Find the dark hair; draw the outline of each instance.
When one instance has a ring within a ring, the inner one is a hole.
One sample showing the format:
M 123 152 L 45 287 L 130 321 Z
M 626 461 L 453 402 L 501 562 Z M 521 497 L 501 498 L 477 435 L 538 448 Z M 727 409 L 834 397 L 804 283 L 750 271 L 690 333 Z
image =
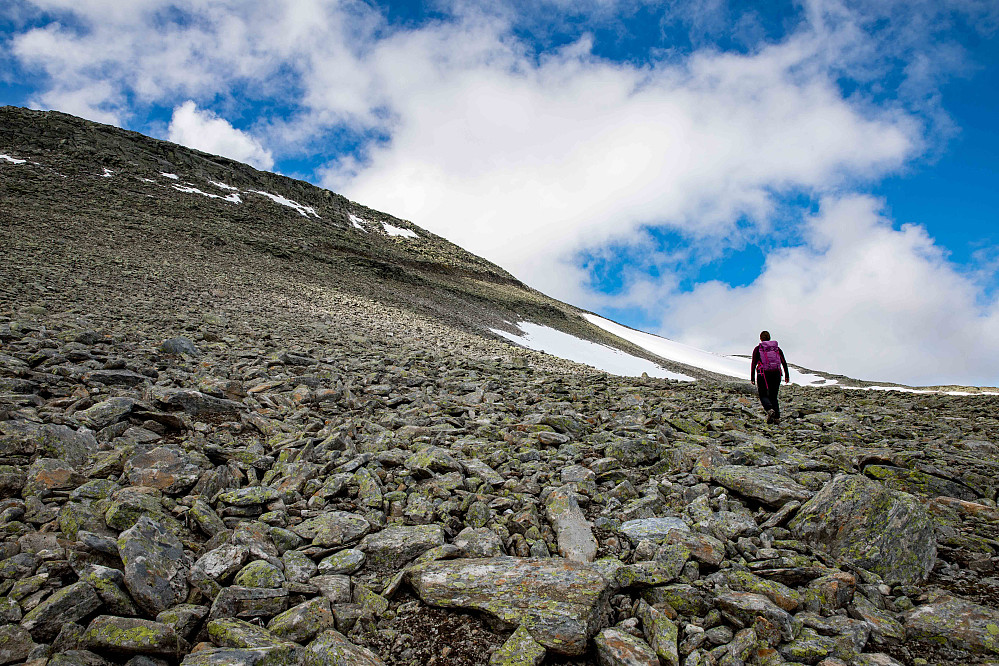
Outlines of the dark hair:
M 771 338 L 770 333 L 765 330 L 760 333 L 760 340 L 763 341 L 769 341 Z

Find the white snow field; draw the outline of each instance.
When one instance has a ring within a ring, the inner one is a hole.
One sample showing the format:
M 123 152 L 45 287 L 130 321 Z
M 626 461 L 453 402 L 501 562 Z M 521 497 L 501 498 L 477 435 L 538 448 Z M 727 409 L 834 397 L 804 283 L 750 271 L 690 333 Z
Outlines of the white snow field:
M 650 352 L 665 359 L 699 368 L 710 372 L 748 380 L 750 373 L 750 359 L 716 354 L 699 349 L 652 334 L 629 328 L 593 314 L 583 314 L 585 318 L 593 324 Z M 814 374 L 802 372 L 789 364 L 791 383 L 809 386 L 837 385 L 836 380 L 824 378 Z
M 224 197 L 214 194 L 205 192 L 192 186 L 183 186 L 175 184 L 174 183 L 173 188 L 178 191 L 186 193 L 198 194 L 209 198 L 218 199 L 238 204 L 242 202 L 238 193 L 233 193 Z
M 417 233 L 411 230 L 399 227 L 386 223 L 381 223 L 386 233 L 390 236 L 394 236 L 406 238 L 417 238 L 419 237 Z
M 248 190 L 251 192 L 264 196 L 281 205 L 290 207 L 296 210 L 304 217 L 308 217 L 311 215 L 319 219 L 320 217 L 313 208 L 308 206 L 303 205 L 282 196 L 256 190 Z
M 24 164 L 27 160 L 15 158 L 7 154 L 0 153 L 0 160 L 16 165 Z
M 362 226 L 361 222 L 365 222 L 365 220 L 352 214 L 347 214 L 353 226 L 357 229 L 367 234 L 367 229 L 363 226 Z
M 160 175 L 165 178 L 167 178 L 173 180 L 178 180 L 180 179 L 179 175 L 171 173 L 164 172 L 160 172 Z
M 640 376 L 645 372 L 651 377 L 665 378 L 693 382 L 693 378 L 667 370 L 648 360 L 633 356 L 619 350 L 582 339 L 545 326 L 526 321 L 515 324 L 524 333 L 520 336 L 497 329 L 489 329 L 494 333 L 525 347 L 565 359 L 588 365 L 611 374 L 622 376 Z

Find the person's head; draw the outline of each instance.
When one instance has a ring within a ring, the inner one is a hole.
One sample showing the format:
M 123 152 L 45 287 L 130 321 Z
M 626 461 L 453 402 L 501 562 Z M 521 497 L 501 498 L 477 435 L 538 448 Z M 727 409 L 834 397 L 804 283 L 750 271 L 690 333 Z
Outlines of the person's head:
M 760 333 L 760 340 L 763 341 L 770 341 L 771 339 L 770 333 L 765 330 Z

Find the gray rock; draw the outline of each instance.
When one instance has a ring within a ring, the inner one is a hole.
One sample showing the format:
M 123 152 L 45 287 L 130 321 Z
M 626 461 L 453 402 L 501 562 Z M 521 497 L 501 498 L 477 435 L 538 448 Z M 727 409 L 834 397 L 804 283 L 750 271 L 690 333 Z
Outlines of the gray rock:
M 916 639 L 934 643 L 945 642 L 957 648 L 980 654 L 999 654 L 999 612 L 995 609 L 947 595 L 943 595 L 929 603 L 915 608 L 904 615 L 905 632 L 907 639 Z
M 132 596 L 141 608 L 153 615 L 185 600 L 188 592 L 186 558 L 181 541 L 161 524 L 146 517 L 140 517 L 134 526 L 121 534 L 118 539 L 118 548 L 125 567 L 125 582 Z
M 5 664 L 24 661 L 36 646 L 30 633 L 22 627 L 8 624 L 0 627 L 0 664 Z
M 855 566 L 877 573 L 889 584 L 917 584 L 926 580 L 936 561 L 936 542 L 933 520 L 914 496 L 887 489 L 866 477 L 855 475 L 837 475 L 812 499 L 804 504 L 788 527 L 797 537 L 816 545 L 835 557 Z
M 791 615 L 779 607 L 766 597 L 758 594 L 742 592 L 730 592 L 717 595 L 715 602 L 724 615 L 728 617 L 740 627 L 752 626 L 757 616 L 763 617 L 777 627 L 782 637 L 785 641 L 793 640 L 801 625 Z
M 353 644 L 344 635 L 333 629 L 328 629 L 322 633 L 301 652 L 301 666 L 384 666 L 384 662 L 368 649 Z
M 479 557 L 497 557 L 504 554 L 502 540 L 491 530 L 485 527 L 477 528 L 466 527 L 454 539 L 453 545 L 461 549 L 464 557 L 474 558 Z
M 201 356 L 201 352 L 191 340 L 182 336 L 168 339 L 163 341 L 160 346 L 160 350 L 165 354 L 187 355 L 193 357 L 197 357 Z
M 364 537 L 358 548 L 366 554 L 368 566 L 396 569 L 403 566 L 432 548 L 443 545 L 445 541 L 443 529 L 439 524 L 405 527 L 390 527 Z
M 546 501 L 546 513 L 555 530 L 557 536 L 559 553 L 568 560 L 587 563 L 594 560 L 597 549 L 597 543 L 590 525 L 577 503 L 574 492 L 570 486 L 564 486 L 551 492 Z
M 362 567 L 366 559 L 365 553 L 358 549 L 344 549 L 321 560 L 318 566 L 318 572 L 321 574 L 330 574 L 334 575 L 343 574 L 349 575 L 354 573 Z
M 124 397 L 114 397 L 98 403 L 84 410 L 76 412 L 73 416 L 81 423 L 95 429 L 99 430 L 119 421 L 131 412 L 135 404 L 135 400 Z
M 474 609 L 482 611 L 514 626 L 523 625 L 538 642 L 554 652 L 577 655 L 584 653 L 589 639 L 597 631 L 607 610 L 610 591 L 607 581 L 590 566 L 560 559 L 499 557 L 486 559 L 459 559 L 414 565 L 407 573 L 407 579 L 424 602 L 436 606 Z
M 136 618 L 126 618 L 102 615 L 91 621 L 84 637 L 85 644 L 89 649 L 99 652 L 111 652 L 119 654 L 149 654 L 177 656 L 189 650 L 189 645 L 176 632 L 171 626 L 162 623 Z
M 738 465 L 721 465 L 711 469 L 711 475 L 714 481 L 728 489 L 772 507 L 779 507 L 791 501 L 804 501 L 810 499 L 815 493 L 773 468 L 757 468 Z
M 64 624 L 68 622 L 75 622 L 89 615 L 101 607 L 102 602 L 93 587 L 84 582 L 77 582 L 58 590 L 32 610 L 25 614 L 20 625 L 35 638 L 42 642 L 48 642 L 55 638 Z
M 223 545 L 204 554 L 196 561 L 190 572 L 189 581 L 211 597 L 215 596 L 226 581 L 243 567 L 249 556 L 249 548 L 241 545 Z
M 188 389 L 154 387 L 152 395 L 155 401 L 165 408 L 170 409 L 182 409 L 187 413 L 193 416 L 199 416 L 213 414 L 237 414 L 247 409 L 242 403 L 205 394 L 199 391 Z
M 198 480 L 201 474 L 208 465 L 206 459 L 200 465 L 196 458 L 176 446 L 161 446 L 129 457 L 124 464 L 124 471 L 131 485 L 153 487 L 169 494 L 180 494 L 190 489 Z
M 690 528 L 681 518 L 673 517 L 652 518 L 629 520 L 620 526 L 619 531 L 626 536 L 635 544 L 643 540 L 659 541 L 674 533 L 686 534 L 690 532 Z
M 338 547 L 351 544 L 367 534 L 371 528 L 370 523 L 363 517 L 356 514 L 337 511 L 328 511 L 319 516 L 304 521 L 298 525 L 291 527 L 292 531 L 307 540 L 311 540 L 314 545 L 326 547 Z
M 222 589 L 215 598 L 209 614 L 209 619 L 228 618 L 242 618 L 271 617 L 286 610 L 288 606 L 288 590 L 284 589 L 254 588 L 248 588 L 236 586 L 231 586 Z
M 609 628 L 600 632 L 594 639 L 598 662 L 602 666 L 659 666 L 660 662 L 656 653 L 649 645 L 640 639 L 630 634 L 615 628 Z
M 513 633 L 490 657 L 489 666 L 540 666 L 544 660 L 547 652 L 545 648 L 532 637 L 525 627 L 520 626 Z
M 312 640 L 315 636 L 326 629 L 335 628 L 336 622 L 330 608 L 330 603 L 326 598 L 318 597 L 302 603 L 274 617 L 267 625 L 268 630 L 278 637 L 298 643 L 305 644 Z

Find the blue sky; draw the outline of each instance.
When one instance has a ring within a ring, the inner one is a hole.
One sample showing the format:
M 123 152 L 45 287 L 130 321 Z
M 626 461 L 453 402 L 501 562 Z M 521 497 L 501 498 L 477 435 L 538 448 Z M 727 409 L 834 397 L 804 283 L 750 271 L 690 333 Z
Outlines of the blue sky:
M 999 384 L 998 189 L 994 185 L 999 142 L 994 121 L 999 95 L 999 5 L 991 0 L 808 0 L 801 2 L 646 2 L 642 0 L 373 2 L 318 0 L 157 0 L 125 4 L 112 0 L 12 0 L 0 8 L 0 103 L 57 109 L 157 136 L 309 180 L 428 228 L 504 266 L 535 288 L 631 325 L 719 352 L 744 352 L 762 327 L 772 330 L 792 359 L 811 367 L 862 377 L 918 383 Z

